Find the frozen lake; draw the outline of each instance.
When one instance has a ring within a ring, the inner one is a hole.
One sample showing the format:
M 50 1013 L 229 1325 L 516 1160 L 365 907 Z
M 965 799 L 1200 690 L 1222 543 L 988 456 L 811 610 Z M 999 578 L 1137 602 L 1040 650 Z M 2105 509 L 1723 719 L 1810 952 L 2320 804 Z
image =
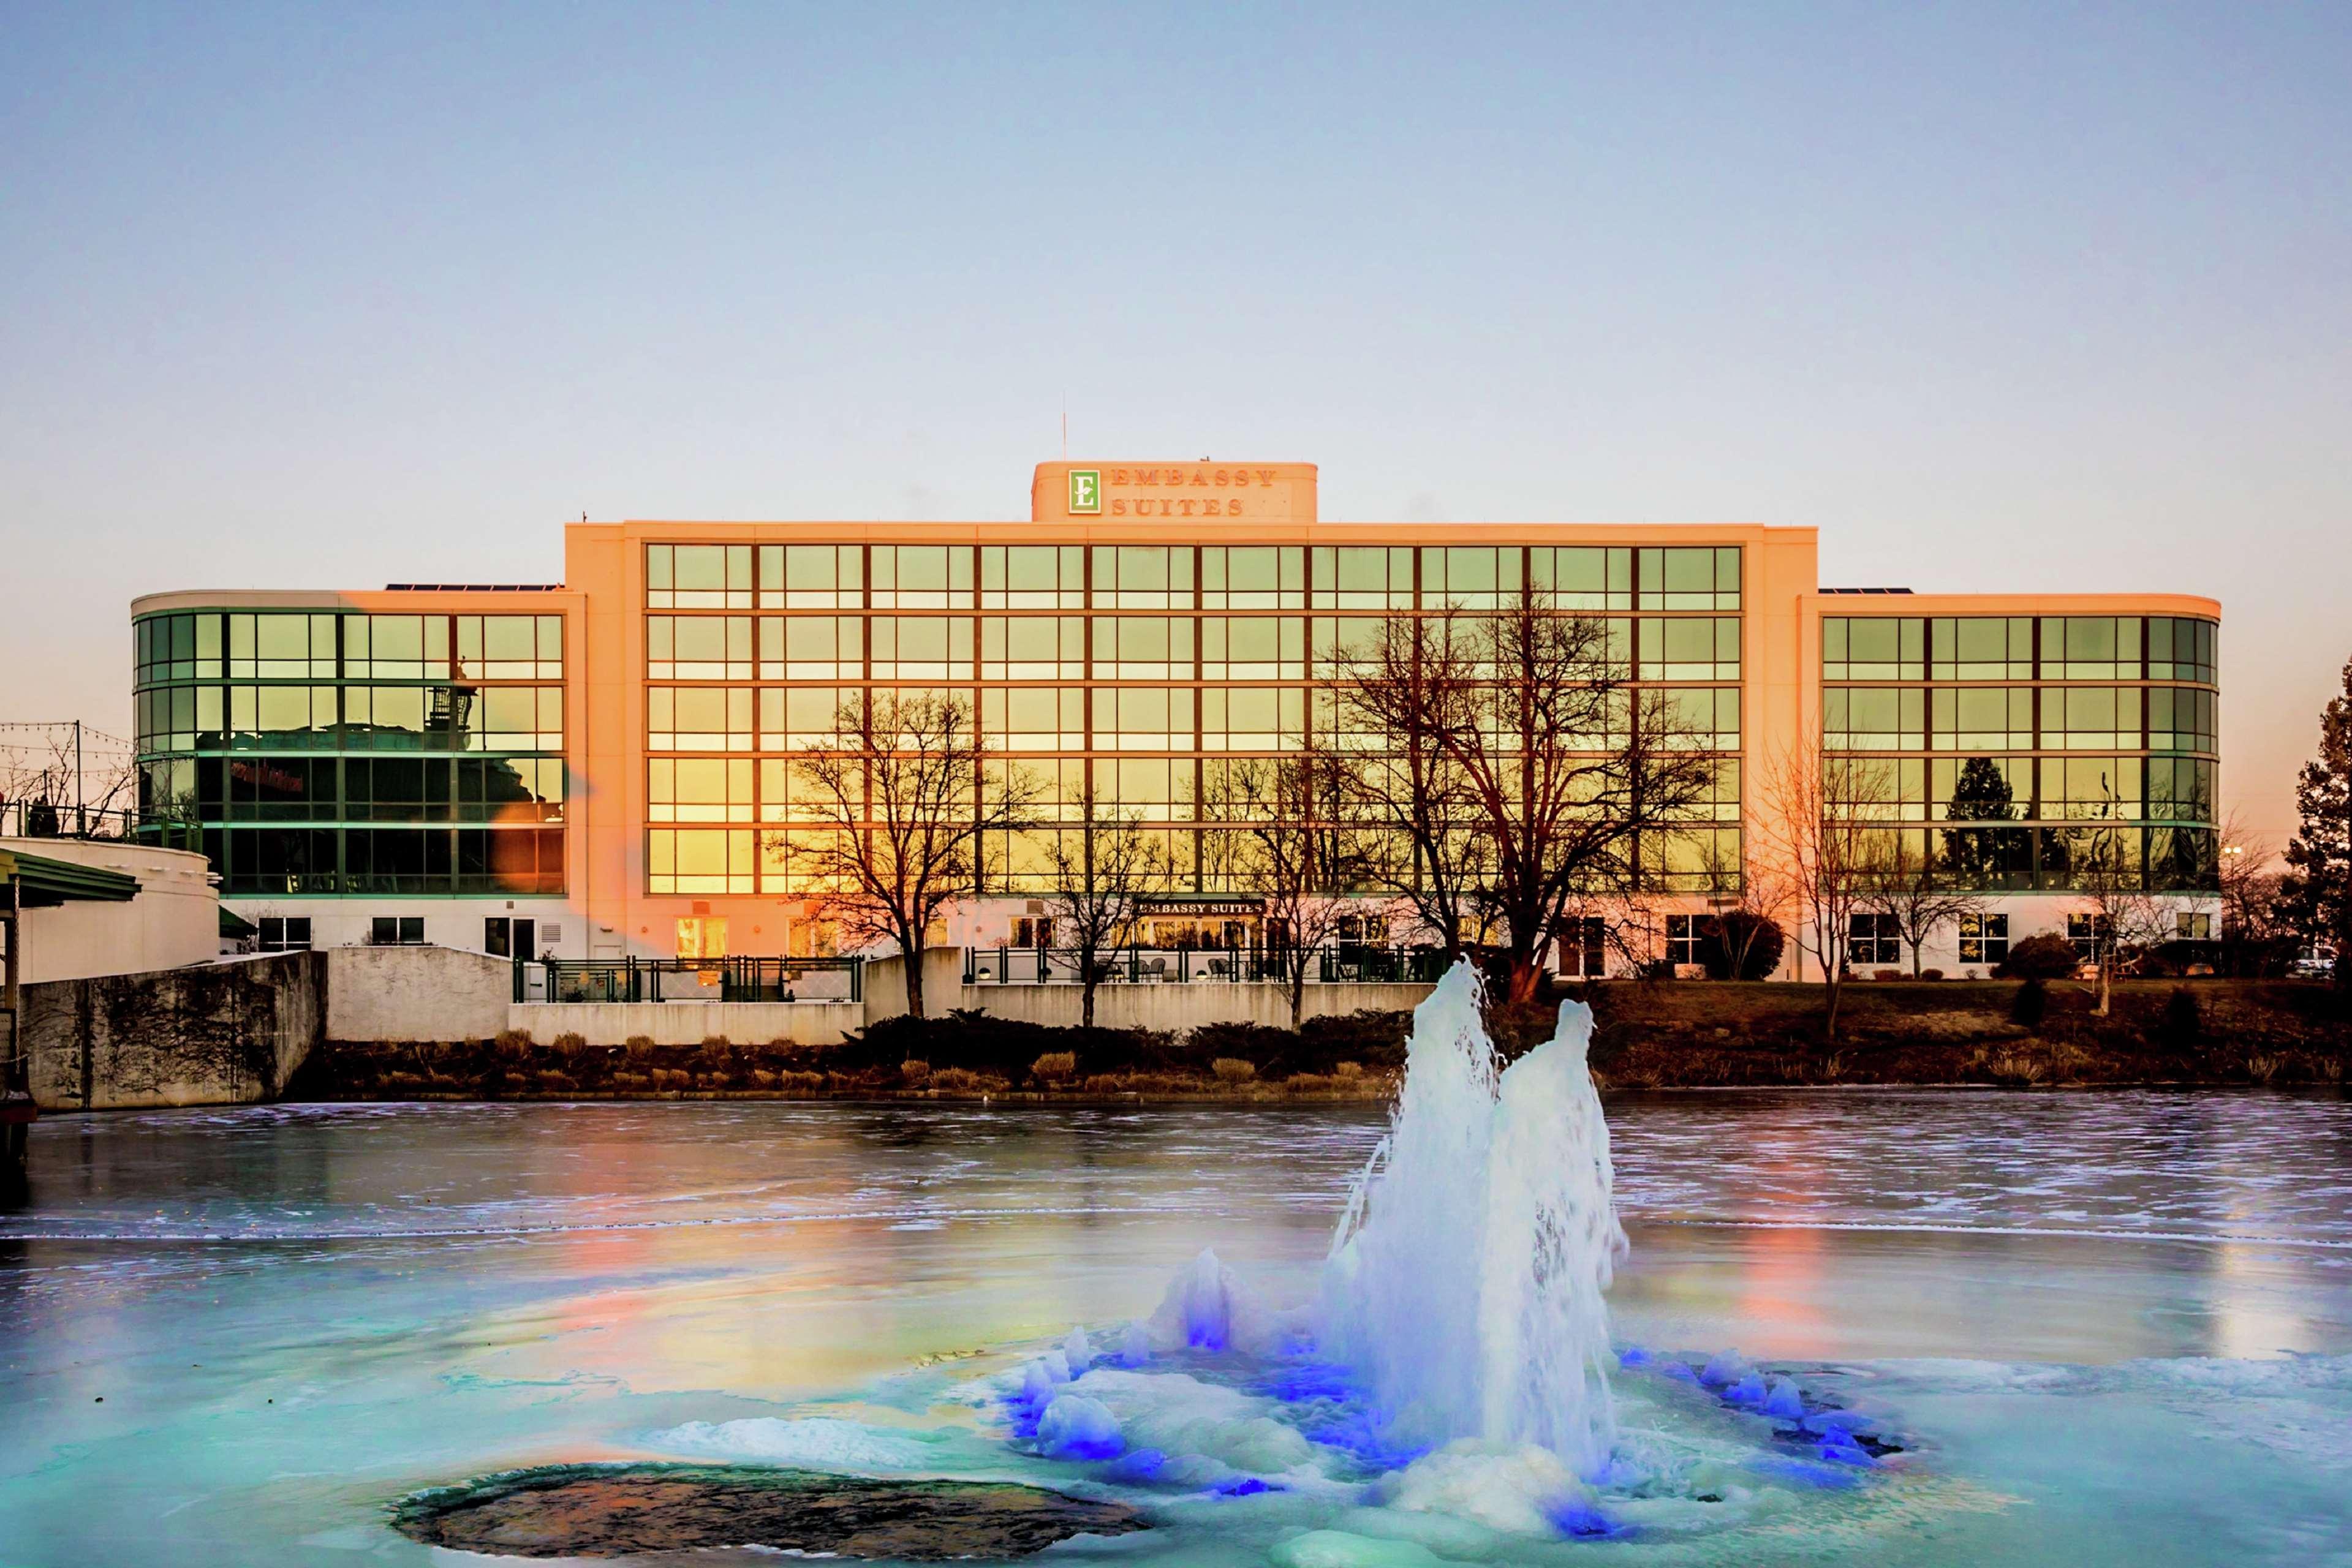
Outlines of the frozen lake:
M 335 1106 L 54 1118 L 35 1128 L 30 1205 L 0 1215 L 0 1562 L 48 1564 L 467 1562 L 394 1535 L 383 1506 L 415 1489 L 513 1467 L 574 1459 L 680 1457 L 682 1426 L 821 1415 L 876 1429 L 961 1427 L 971 1444 L 1003 1447 L 990 1411 L 957 1396 L 1086 1323 L 1098 1333 L 1152 1311 L 1172 1276 L 1206 1246 L 1273 1302 L 1310 1297 L 1343 1197 L 1385 1124 L 1370 1111 L 1189 1109 L 1117 1111 L 767 1103 L 569 1106 Z M 1727 1349 L 1885 1413 L 1907 1437 L 1900 1476 L 1717 1530 L 1560 1543 L 1511 1561 L 1772 1562 L 2352 1564 L 2352 1101 L 2272 1094 L 1812 1092 L 1618 1095 L 1608 1103 L 1630 1258 L 1610 1295 L 1618 1343 L 1703 1356 Z M 1258 1563 L 1330 1511 L 1295 1495 L 1225 1499 L 1228 1512 L 1054 1555 L 1142 1563 Z

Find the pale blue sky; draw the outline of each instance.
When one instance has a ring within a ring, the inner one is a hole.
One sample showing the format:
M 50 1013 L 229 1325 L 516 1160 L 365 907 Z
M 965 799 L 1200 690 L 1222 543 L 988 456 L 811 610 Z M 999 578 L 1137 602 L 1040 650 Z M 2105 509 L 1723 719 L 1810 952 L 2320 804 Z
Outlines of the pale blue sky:
M 182 587 L 375 586 L 391 580 L 554 580 L 566 517 L 1021 517 L 1031 464 L 1058 454 L 1065 399 L 1076 453 L 1314 460 L 1328 517 L 1759 521 L 1821 527 L 1826 580 L 1950 590 L 2189 590 L 2223 598 L 2225 789 L 2273 838 L 2289 827 L 2288 784 L 2352 638 L 2352 10 L 2339 5 L 1466 7 L 107 6 L 0 7 L 0 720 L 74 716 L 128 730 L 129 598 Z

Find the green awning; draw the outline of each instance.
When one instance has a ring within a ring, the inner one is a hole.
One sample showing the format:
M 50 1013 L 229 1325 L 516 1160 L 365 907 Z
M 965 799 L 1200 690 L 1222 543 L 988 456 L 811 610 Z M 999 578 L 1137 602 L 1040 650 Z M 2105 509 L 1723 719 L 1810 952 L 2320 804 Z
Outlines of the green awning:
M 26 908 L 52 907 L 73 902 L 130 902 L 137 896 L 141 885 L 135 876 L 24 852 L 0 850 L 0 881 L 15 878 L 20 885 L 20 904 Z
M 218 935 L 223 937 L 239 939 L 257 935 L 257 926 L 224 904 L 218 906 Z

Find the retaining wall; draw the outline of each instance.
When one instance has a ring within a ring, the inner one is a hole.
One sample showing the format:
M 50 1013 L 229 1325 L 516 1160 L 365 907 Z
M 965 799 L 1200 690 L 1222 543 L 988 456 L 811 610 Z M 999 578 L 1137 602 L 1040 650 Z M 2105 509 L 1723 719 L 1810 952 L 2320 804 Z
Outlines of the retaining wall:
M 659 1045 L 693 1045 L 716 1036 L 738 1044 L 785 1042 L 815 1046 L 838 1045 L 845 1030 L 863 1027 L 866 1011 L 859 1003 L 839 1002 L 748 1003 L 663 1002 L 656 1003 L 506 1003 L 499 1027 L 528 1031 L 536 1043 L 550 1044 L 566 1033 L 579 1035 L 590 1046 L 621 1045 L 640 1035 Z
M 1286 1029 L 1291 1023 L 1287 988 L 1278 983 L 1197 981 L 1180 983 L 1103 984 L 1096 992 L 1096 1026 L 1178 1034 L 1209 1023 L 1244 1022 Z M 993 1017 L 1052 1026 L 1076 1027 L 1082 1019 L 1083 998 L 1077 985 L 986 985 L 964 987 L 960 984 L 943 995 L 927 994 L 927 1008 L 935 1015 L 944 1015 L 949 1006 L 982 1009 Z M 1408 1011 L 1430 995 L 1429 984 L 1340 983 L 1307 986 L 1302 997 L 1302 1017 L 1343 1016 L 1364 1010 Z
M 320 1037 L 325 1009 L 325 955 L 293 953 L 166 970 L 47 982 L 23 988 L 24 1042 L 30 1055 L 31 1089 L 37 1103 L 47 1112 L 257 1103 L 275 1096 Z

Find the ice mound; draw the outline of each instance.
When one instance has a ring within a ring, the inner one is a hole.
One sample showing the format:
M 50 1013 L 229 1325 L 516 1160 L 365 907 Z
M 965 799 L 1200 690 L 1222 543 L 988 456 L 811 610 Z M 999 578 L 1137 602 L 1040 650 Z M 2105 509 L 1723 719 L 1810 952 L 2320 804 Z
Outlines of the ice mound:
M 1317 1451 L 1298 1429 L 1276 1417 L 1276 1402 L 1179 1372 L 1154 1373 L 1097 1368 L 1077 1381 L 1070 1389 L 1111 1415 L 1127 1442 L 1136 1448 L 1155 1450 L 1171 1460 L 1204 1459 L 1216 1468 L 1203 1477 L 1232 1471 L 1259 1477 L 1319 1478 Z
M 1118 1457 L 1127 1448 L 1118 1422 L 1109 1410 L 1094 1399 L 1074 1394 L 1064 1394 L 1055 1397 L 1045 1408 L 1038 1427 L 1037 1437 L 1041 1452 L 1052 1458 L 1087 1460 L 1107 1459 Z
M 852 1474 L 921 1470 L 937 1463 L 937 1437 L 927 1434 L 889 1430 L 835 1417 L 752 1417 L 717 1423 L 693 1421 L 651 1435 L 650 1445 L 659 1448 L 725 1458 Z
M 1606 1533 L 1594 1493 L 1551 1450 L 1531 1444 L 1506 1450 L 1475 1440 L 1462 1440 L 1421 1458 L 1375 1485 L 1366 1500 L 1405 1512 L 1444 1514 L 1507 1534 L 1531 1536 Z
M 1173 1280 L 1148 1326 L 1148 1345 L 1157 1350 L 1240 1351 L 1261 1354 L 1279 1348 L 1295 1330 L 1294 1314 L 1278 1314 L 1259 1300 L 1212 1250 L 1205 1249 Z

